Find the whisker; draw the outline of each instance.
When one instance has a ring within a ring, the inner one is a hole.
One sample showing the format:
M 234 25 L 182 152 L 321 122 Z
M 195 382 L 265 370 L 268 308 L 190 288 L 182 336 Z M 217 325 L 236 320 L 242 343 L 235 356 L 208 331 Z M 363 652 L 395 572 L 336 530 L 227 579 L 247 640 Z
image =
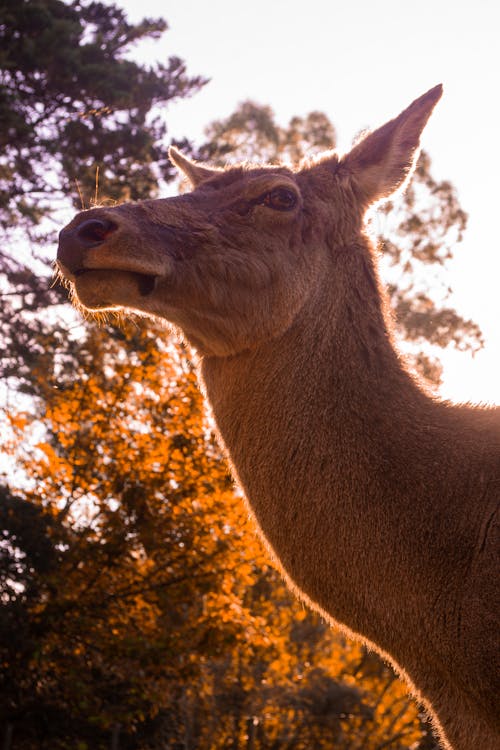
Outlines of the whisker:
M 94 206 L 98 206 L 98 199 L 99 179 L 99 165 L 96 166 L 95 183 Z
M 85 204 L 83 196 L 80 188 L 79 183 L 77 178 L 75 178 L 75 184 L 80 198 L 81 206 L 82 210 L 85 210 Z

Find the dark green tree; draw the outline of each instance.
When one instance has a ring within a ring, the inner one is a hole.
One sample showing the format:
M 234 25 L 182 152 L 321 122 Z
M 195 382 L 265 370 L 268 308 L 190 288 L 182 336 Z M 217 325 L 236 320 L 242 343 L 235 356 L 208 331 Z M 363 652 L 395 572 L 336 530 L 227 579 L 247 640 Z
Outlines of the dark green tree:
M 45 625 L 40 614 L 40 604 L 51 597 L 51 578 L 61 559 L 61 553 L 57 548 L 57 542 L 61 541 L 60 526 L 55 518 L 45 514 L 41 507 L 18 495 L 14 495 L 4 487 L 0 487 L 0 722 L 0 740 L 9 749 L 7 739 L 18 722 L 42 725 L 47 716 L 33 688 L 39 676 L 38 667 L 42 648 Z
M 206 82 L 201 76 L 189 77 L 184 63 L 177 55 L 152 67 L 142 66 L 126 57 L 131 46 L 140 40 L 159 37 L 168 27 L 163 19 L 146 19 L 135 25 L 129 23 L 123 10 L 112 4 L 79 0 L 69 3 L 58 0 L 3 0 L 0 7 L 0 226 L 5 232 L 18 225 L 27 231 L 51 214 L 59 201 L 67 202 L 69 196 L 77 207 L 83 199 L 87 205 L 95 196 L 97 167 L 99 197 L 116 201 L 154 196 L 159 179 L 170 180 L 172 173 L 164 140 L 166 129 L 165 120 L 154 113 L 154 109 L 195 93 Z

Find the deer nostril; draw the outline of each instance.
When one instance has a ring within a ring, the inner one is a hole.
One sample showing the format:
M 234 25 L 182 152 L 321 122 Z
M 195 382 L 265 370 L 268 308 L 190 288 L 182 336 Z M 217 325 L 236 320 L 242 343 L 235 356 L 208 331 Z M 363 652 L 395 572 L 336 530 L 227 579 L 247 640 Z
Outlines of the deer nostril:
M 106 240 L 108 236 L 114 232 L 117 228 L 116 224 L 108 220 L 100 219 L 89 219 L 80 225 L 76 233 L 81 242 L 88 247 L 99 245 Z

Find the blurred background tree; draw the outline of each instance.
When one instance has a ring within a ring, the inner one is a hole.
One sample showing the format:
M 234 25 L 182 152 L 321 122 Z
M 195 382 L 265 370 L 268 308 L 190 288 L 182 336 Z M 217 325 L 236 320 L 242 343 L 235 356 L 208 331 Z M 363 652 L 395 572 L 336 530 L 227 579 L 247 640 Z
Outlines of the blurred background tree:
M 5 480 L 0 489 L 1 540 L 0 545 L 0 741 L 7 750 L 91 748 L 290 750 L 433 749 L 434 740 L 394 673 L 376 657 L 334 631 L 290 596 L 259 544 L 216 445 L 186 351 L 153 322 L 83 327 L 68 305 L 64 290 L 52 287 L 45 257 L 64 207 L 151 197 L 174 176 L 166 155 L 167 129 L 156 109 L 199 90 L 206 80 L 188 75 L 184 62 L 176 57 L 150 69 L 128 59 L 133 43 L 162 34 L 168 27 L 162 19 L 132 25 L 113 3 L 4 0 L 0 5 L 0 271 L 3 415 L 1 419 Z M 451 184 L 433 180 L 428 155 L 422 155 L 408 192 L 373 217 L 373 229 L 382 243 L 400 334 L 411 342 L 478 347 L 481 341 L 479 329 L 445 306 L 446 289 L 434 300 L 426 277 L 450 257 L 467 221 Z M 194 155 L 216 163 L 238 160 L 296 161 L 336 145 L 335 127 L 320 111 L 293 118 L 285 128 L 277 124 L 271 108 L 246 101 L 229 118 L 208 125 L 206 139 Z M 420 359 L 420 368 L 436 380 L 438 373 L 431 361 Z M 193 153 L 187 140 L 176 144 Z

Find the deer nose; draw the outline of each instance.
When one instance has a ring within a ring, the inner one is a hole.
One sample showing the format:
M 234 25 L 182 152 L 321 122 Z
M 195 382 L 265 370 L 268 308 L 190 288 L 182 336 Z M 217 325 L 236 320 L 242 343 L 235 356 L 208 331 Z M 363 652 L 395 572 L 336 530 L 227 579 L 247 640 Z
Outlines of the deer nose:
M 85 269 L 85 256 L 87 251 L 104 243 L 109 236 L 117 230 L 117 225 L 109 219 L 101 217 L 102 218 L 91 218 L 87 219 L 75 227 L 70 226 L 65 228 L 60 232 L 57 259 L 63 267 L 72 273 Z
M 102 243 L 112 233 L 117 229 L 116 225 L 112 222 L 106 219 L 97 219 L 89 219 L 81 224 L 76 231 L 76 239 L 85 247 L 94 247 Z

